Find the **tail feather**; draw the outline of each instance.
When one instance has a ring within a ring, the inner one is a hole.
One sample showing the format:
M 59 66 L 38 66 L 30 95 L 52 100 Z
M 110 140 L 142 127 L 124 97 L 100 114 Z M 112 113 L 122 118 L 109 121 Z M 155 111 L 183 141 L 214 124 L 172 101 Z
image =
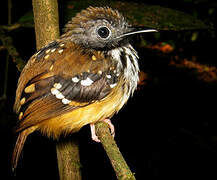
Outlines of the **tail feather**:
M 35 129 L 35 127 L 33 131 L 33 128 L 28 128 L 30 129 L 27 129 L 21 132 L 18 136 L 15 146 L 12 156 L 12 171 L 14 172 L 17 166 L 18 162 L 20 156 L 25 142 L 28 135 L 34 131 Z

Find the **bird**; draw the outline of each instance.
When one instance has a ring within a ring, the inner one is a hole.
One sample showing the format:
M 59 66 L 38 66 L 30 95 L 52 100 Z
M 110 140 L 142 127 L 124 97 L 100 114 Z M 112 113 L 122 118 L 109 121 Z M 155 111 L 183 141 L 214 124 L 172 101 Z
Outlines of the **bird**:
M 120 12 L 109 7 L 93 7 L 91 6 L 78 13 L 66 24 L 63 30 L 63 34 L 57 39 L 49 43 L 34 54 L 28 61 L 21 73 L 18 81 L 14 106 L 14 110 L 18 115 L 18 119 L 16 131 L 18 135 L 12 156 L 12 170 L 16 169 L 20 155 L 27 137 L 30 134 L 37 131 L 50 138 L 57 139 L 61 136 L 65 136 L 78 131 L 85 125 L 90 125 L 92 139 L 97 142 L 100 142 L 95 132 L 95 123 L 99 121 L 105 121 L 109 126 L 112 134 L 114 135 L 114 127 L 109 119 L 122 108 L 133 94 L 137 86 L 139 69 L 138 60 L 139 58 L 137 53 L 130 43 L 130 39 L 133 35 L 148 32 L 156 32 L 157 29 L 137 27 L 132 26 Z

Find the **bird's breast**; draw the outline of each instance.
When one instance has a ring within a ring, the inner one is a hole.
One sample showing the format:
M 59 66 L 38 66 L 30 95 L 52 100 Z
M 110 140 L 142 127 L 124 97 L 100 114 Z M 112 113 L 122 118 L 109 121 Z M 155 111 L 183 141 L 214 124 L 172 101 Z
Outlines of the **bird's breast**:
M 138 57 L 137 53 L 134 49 L 130 44 L 128 44 L 125 46 L 114 49 L 107 53 L 111 56 L 111 57 L 113 60 L 117 62 L 117 71 L 118 71 L 122 72 L 123 76 L 123 77 L 124 97 L 125 95 L 124 101 L 127 101 L 130 95 L 132 95 L 136 89 L 139 78 L 138 73 L 139 72 Z

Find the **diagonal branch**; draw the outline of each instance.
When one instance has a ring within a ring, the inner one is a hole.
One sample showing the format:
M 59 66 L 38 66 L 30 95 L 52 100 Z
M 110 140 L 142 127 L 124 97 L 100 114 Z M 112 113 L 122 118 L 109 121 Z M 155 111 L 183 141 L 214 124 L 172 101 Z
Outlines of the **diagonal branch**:
M 96 128 L 96 133 L 102 144 L 109 158 L 117 176 L 118 180 L 135 180 L 134 174 L 131 172 L 119 149 L 110 132 L 108 125 L 104 122 L 101 121 L 95 124 Z

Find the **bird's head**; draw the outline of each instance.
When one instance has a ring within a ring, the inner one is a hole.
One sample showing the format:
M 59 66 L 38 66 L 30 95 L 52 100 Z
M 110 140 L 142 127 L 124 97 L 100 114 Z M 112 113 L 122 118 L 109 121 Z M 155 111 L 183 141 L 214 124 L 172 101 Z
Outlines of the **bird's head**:
M 79 13 L 70 21 L 66 25 L 64 29 L 64 33 L 61 38 L 70 38 L 73 42 L 82 46 L 85 48 L 88 48 L 100 50 L 107 50 L 122 46 L 127 43 L 130 36 L 138 33 L 151 32 L 156 32 L 156 29 L 140 29 L 132 27 L 120 13 L 116 10 L 106 7 L 90 7 L 85 10 L 83 10 Z

